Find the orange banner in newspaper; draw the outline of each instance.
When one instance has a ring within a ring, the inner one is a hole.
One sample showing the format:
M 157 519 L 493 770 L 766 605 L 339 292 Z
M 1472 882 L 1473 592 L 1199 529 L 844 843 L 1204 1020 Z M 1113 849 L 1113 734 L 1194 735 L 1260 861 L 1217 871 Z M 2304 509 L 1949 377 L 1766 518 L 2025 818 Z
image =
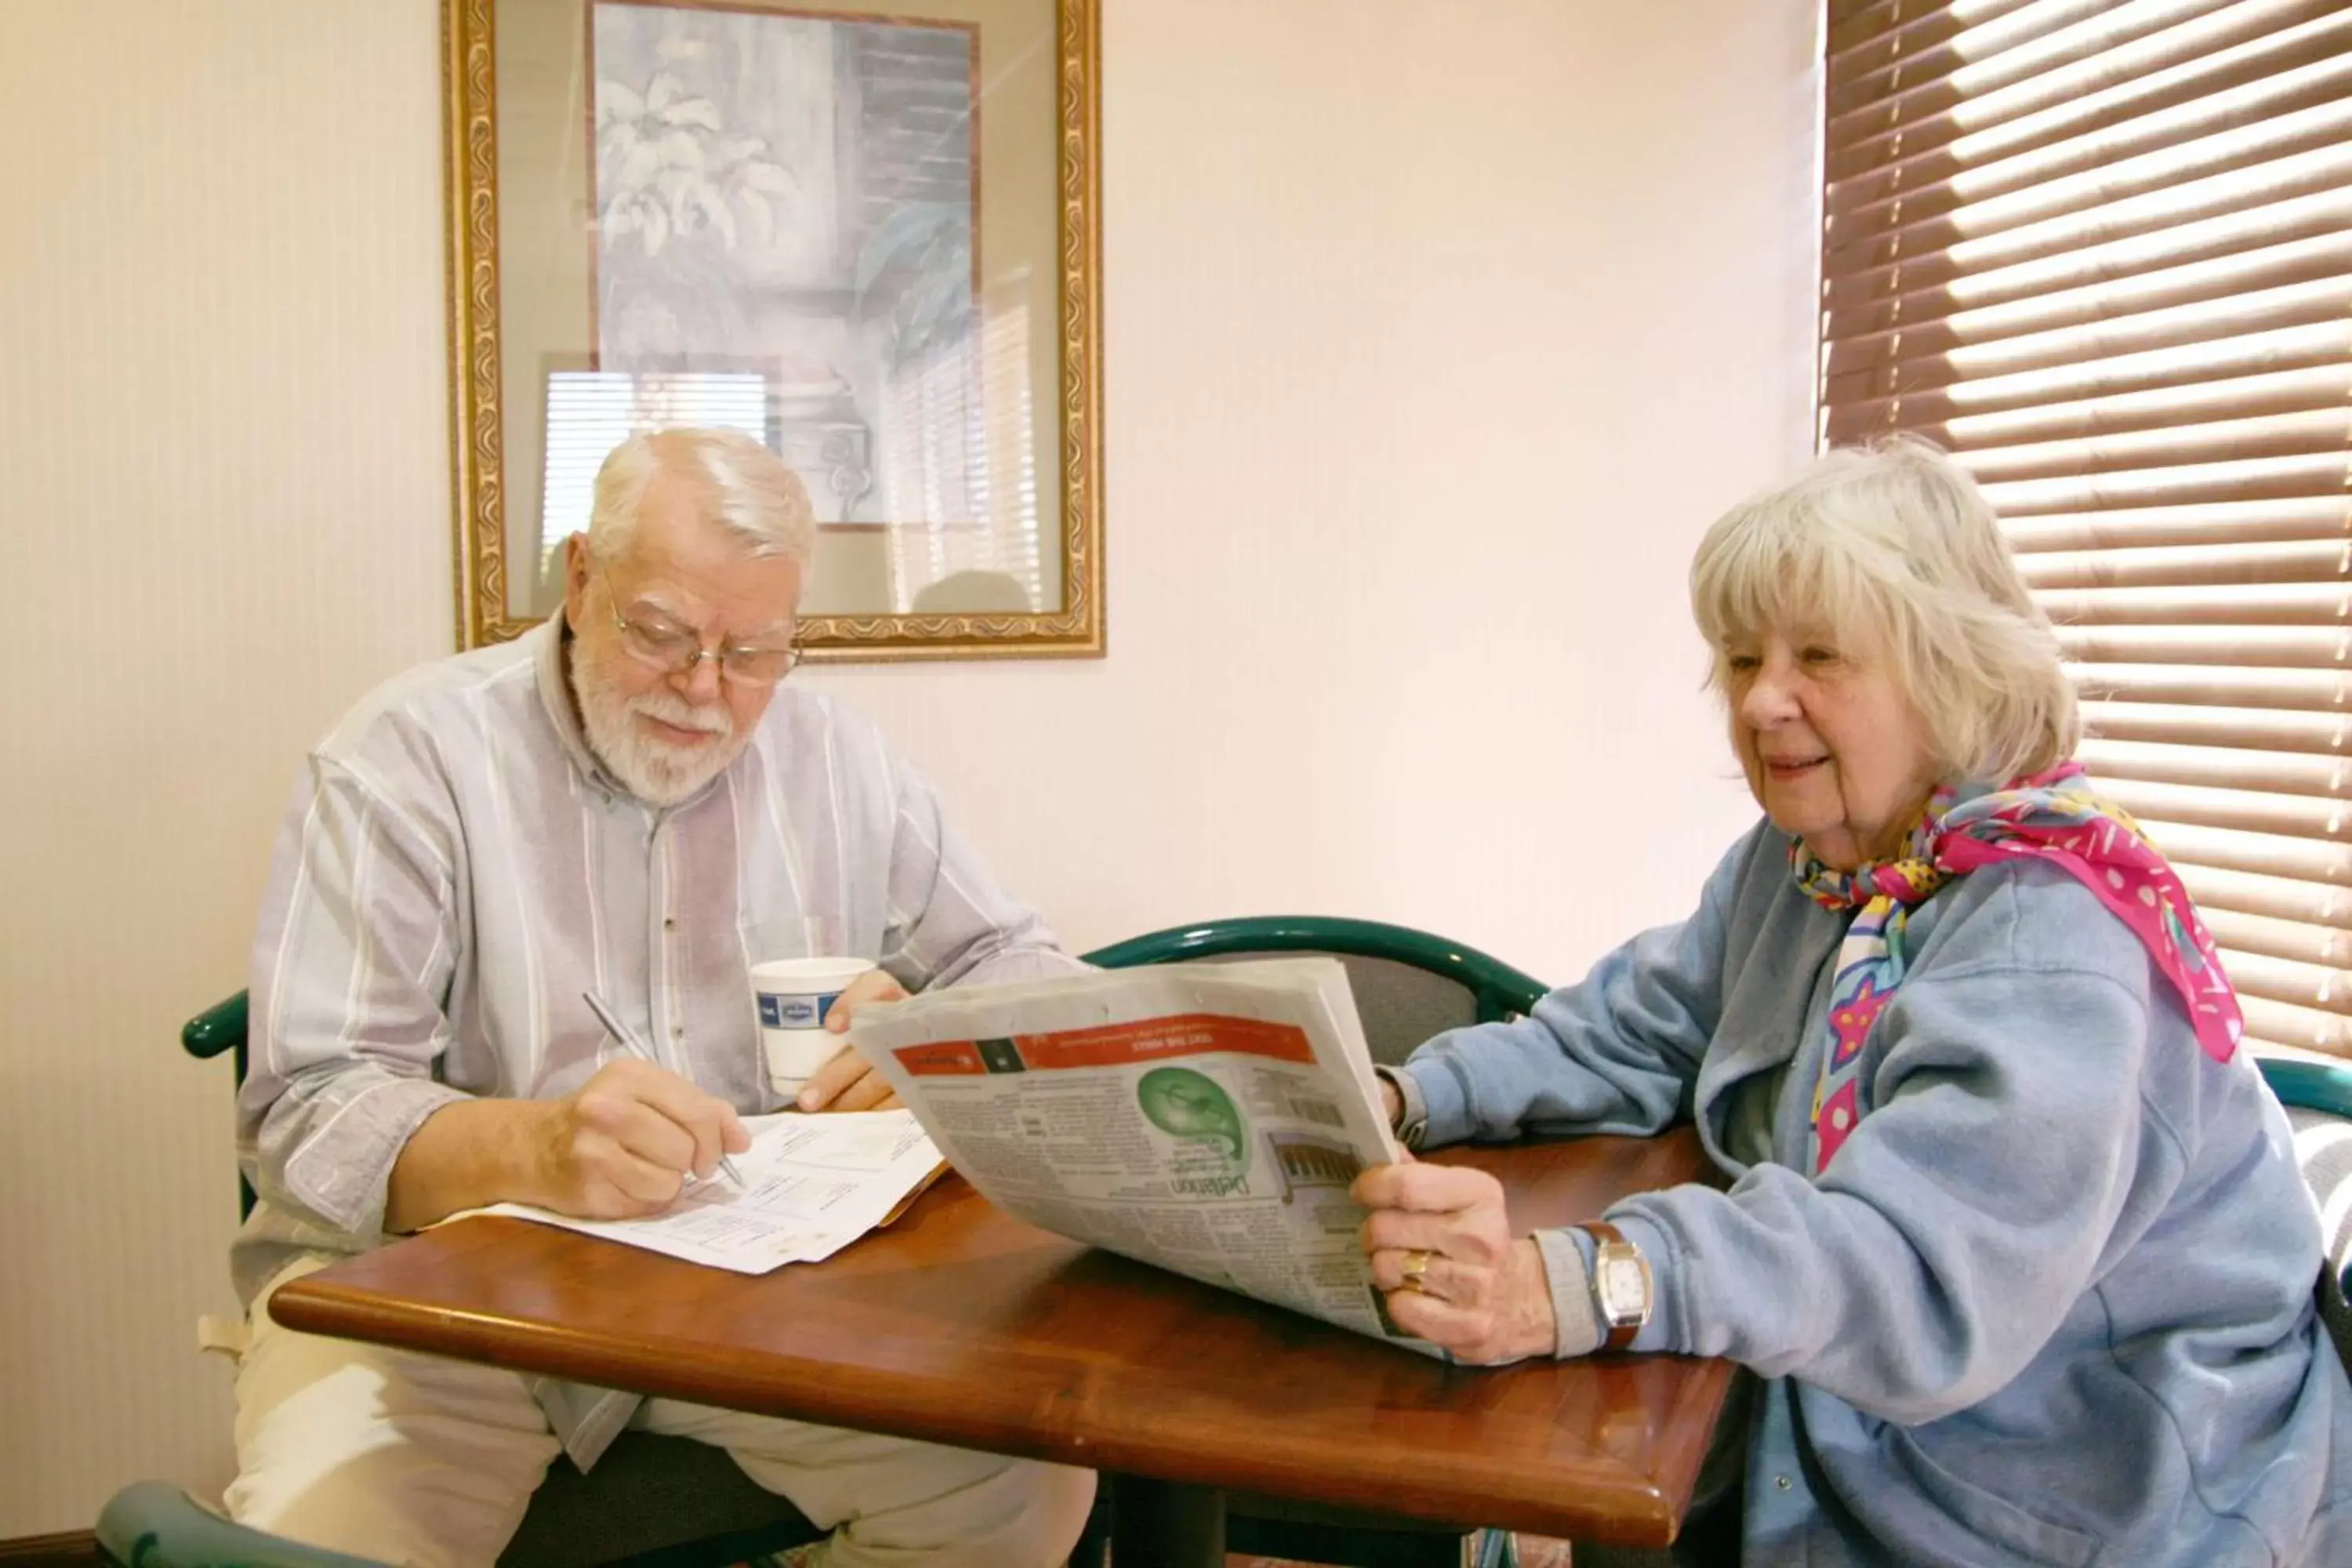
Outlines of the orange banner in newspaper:
M 939 1042 L 897 1049 L 893 1054 L 911 1077 L 983 1075 L 989 1070 L 980 1053 L 977 1041 Z
M 1085 1029 L 982 1040 L 940 1042 L 901 1048 L 893 1053 L 911 1077 L 959 1076 L 1127 1065 L 1214 1053 L 1239 1053 L 1308 1064 L 1315 1059 L 1305 1031 L 1296 1026 L 1198 1013 Z
M 1171 1016 L 1088 1029 L 1015 1037 L 1026 1067 L 1037 1070 L 1118 1065 L 1221 1052 L 1249 1054 L 1310 1065 L 1315 1058 L 1305 1031 L 1295 1026 L 1223 1016 L 1196 1014 Z

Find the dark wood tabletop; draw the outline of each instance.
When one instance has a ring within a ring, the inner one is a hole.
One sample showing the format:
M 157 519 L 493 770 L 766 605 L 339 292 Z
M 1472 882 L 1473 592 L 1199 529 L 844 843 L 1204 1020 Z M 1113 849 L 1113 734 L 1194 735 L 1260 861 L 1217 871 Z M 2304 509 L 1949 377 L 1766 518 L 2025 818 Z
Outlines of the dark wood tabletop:
M 1676 1531 L 1731 1374 L 1727 1363 L 1669 1356 L 1608 1358 L 1483 1369 L 1453 1366 L 1040 1231 L 1006 1216 L 950 1174 L 891 1226 L 824 1262 L 744 1277 L 549 1226 L 503 1217 L 466 1219 L 337 1264 L 282 1287 L 269 1309 L 281 1324 L 635 1391 L 1213 1487 L 1245 1489 L 1444 1521 L 1626 1544 L 1664 1544 Z M 1711 1175 L 1687 1127 L 1654 1140 L 1603 1138 L 1437 1152 L 1427 1158 L 1486 1168 L 1503 1179 L 1520 1228 L 1593 1218 L 1616 1196 Z

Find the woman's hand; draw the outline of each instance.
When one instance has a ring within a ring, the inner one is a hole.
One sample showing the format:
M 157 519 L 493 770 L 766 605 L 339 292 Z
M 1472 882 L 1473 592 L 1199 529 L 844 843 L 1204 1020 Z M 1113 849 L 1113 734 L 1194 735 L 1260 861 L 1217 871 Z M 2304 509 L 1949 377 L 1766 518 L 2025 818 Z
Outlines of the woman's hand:
M 1366 1170 L 1353 1184 L 1350 1194 L 1370 1212 L 1361 1228 L 1361 1239 L 1394 1322 L 1470 1363 L 1496 1364 L 1555 1353 L 1557 1328 L 1547 1276 L 1534 1239 L 1511 1237 L 1501 1186 L 1493 1177 L 1471 1168 L 1409 1162 Z

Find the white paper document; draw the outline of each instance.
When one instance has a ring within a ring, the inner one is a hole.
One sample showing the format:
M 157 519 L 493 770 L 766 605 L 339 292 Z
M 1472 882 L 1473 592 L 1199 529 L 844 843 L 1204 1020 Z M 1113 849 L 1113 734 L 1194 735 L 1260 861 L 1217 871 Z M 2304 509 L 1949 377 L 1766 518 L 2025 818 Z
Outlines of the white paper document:
M 1033 1225 L 1433 1355 L 1434 1348 L 1399 1331 L 1388 1317 L 1358 1237 L 1364 1213 L 1348 1193 L 1360 1170 L 1402 1158 L 1389 1129 L 1343 966 L 1329 958 L 1145 967 L 1012 985 L 957 987 L 860 1011 L 851 1040 L 916 1114 L 953 1166 L 995 1205 Z
M 744 1119 L 752 1139 L 749 1151 L 732 1157 L 746 1183 L 740 1187 L 722 1174 L 689 1187 L 667 1212 L 646 1218 L 610 1221 L 578 1218 L 520 1204 L 503 1204 L 467 1212 L 530 1219 L 740 1273 L 762 1274 L 787 1263 L 821 1260 L 880 1225 L 941 1166 L 940 1153 L 908 1110 L 896 1109 L 883 1111 L 815 1114 L 786 1113 Z

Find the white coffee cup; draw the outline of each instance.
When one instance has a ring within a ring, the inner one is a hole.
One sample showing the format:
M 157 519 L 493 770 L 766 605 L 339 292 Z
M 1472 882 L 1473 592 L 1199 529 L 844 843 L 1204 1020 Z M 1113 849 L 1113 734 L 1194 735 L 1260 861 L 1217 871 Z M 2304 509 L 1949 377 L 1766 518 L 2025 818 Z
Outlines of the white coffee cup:
M 810 1077 L 847 1046 L 846 1037 L 826 1031 L 822 1023 L 838 995 L 860 975 L 876 967 L 872 960 L 851 957 L 812 957 L 772 960 L 753 964 L 749 972 L 761 1035 L 763 1056 L 772 1089 L 788 1099 L 796 1097 Z

